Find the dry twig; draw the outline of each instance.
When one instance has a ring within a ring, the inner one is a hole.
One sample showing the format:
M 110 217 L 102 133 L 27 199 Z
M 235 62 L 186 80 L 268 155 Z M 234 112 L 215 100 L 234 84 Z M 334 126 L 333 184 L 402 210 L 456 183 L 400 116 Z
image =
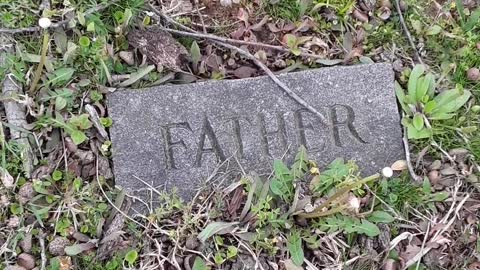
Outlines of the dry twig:
M 419 61 L 422 65 L 424 64 L 422 60 L 414 42 L 406 24 L 401 10 L 399 0 L 395 0 L 395 7 L 399 16 L 400 22 L 410 44 L 415 53 L 415 58 L 416 56 L 418 63 Z
M 410 150 L 407 135 L 407 131 L 405 127 L 404 126 L 403 133 L 403 141 L 407 165 L 410 176 L 417 182 L 421 182 L 422 181 L 422 177 L 416 174 L 411 161 Z

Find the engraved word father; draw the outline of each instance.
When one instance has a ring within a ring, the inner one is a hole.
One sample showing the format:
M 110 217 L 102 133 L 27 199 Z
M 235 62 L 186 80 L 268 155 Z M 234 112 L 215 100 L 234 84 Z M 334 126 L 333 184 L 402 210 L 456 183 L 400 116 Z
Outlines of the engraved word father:
M 252 143 L 259 146 L 255 154 L 272 158 L 272 151 L 288 153 L 291 148 L 294 152 L 298 146 L 303 145 L 311 152 L 318 152 L 323 150 L 327 143 L 341 148 L 347 143 L 354 143 L 367 144 L 366 140 L 359 134 L 355 126 L 355 112 L 352 107 L 342 104 L 335 104 L 321 109 L 325 113 L 328 123 L 324 123 L 316 116 L 305 108 L 299 109 L 292 112 L 274 112 L 272 118 L 267 119 L 265 113 L 259 113 L 249 116 L 219 117 L 203 116 L 201 127 L 195 131 L 189 121 L 181 121 L 161 125 L 161 136 L 165 161 L 165 169 L 180 169 L 181 165 L 176 162 L 183 155 L 193 158 L 193 167 L 201 167 L 203 161 L 207 155 L 213 155 L 218 162 L 226 160 L 229 155 L 234 154 L 240 159 L 245 159 L 244 150 Z M 186 140 L 195 142 L 193 149 L 188 149 Z M 292 117 L 286 119 L 287 114 Z M 247 140 L 244 136 L 251 136 Z M 233 143 L 225 143 L 226 140 Z

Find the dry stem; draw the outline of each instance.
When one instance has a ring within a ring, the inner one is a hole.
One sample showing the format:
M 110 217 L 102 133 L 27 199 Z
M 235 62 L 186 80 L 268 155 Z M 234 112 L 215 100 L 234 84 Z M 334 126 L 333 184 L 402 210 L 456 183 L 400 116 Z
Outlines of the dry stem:
M 411 35 L 406 24 L 401 10 L 399 0 L 395 0 L 395 7 L 399 16 L 402 27 L 403 28 L 411 47 L 414 51 L 417 59 L 422 65 L 424 64 L 416 47 L 413 40 Z

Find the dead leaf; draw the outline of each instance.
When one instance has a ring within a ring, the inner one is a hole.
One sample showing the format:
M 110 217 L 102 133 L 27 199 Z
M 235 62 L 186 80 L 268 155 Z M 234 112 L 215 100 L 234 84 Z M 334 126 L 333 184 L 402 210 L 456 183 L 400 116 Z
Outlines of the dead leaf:
M 267 22 L 269 18 L 268 16 L 264 16 L 261 21 L 255 24 L 248 28 L 253 31 L 257 31 L 261 30 L 261 29 Z
M 473 263 L 468 266 L 468 270 L 480 270 L 480 262 L 475 262 Z
M 387 7 L 383 6 L 385 7 L 381 7 L 378 11 L 378 17 L 384 21 L 385 21 L 389 19 L 391 15 L 391 10 Z
M 398 264 L 395 260 L 391 259 L 387 259 L 383 265 L 382 268 L 382 270 L 397 270 L 398 268 Z
M 245 26 L 240 26 L 238 29 L 231 33 L 230 32 L 230 36 L 234 39 L 239 39 L 245 34 L 246 30 Z
M 292 260 L 288 259 L 288 260 L 283 261 L 284 266 L 286 270 L 303 270 L 304 268 L 300 266 L 295 265 Z
M 234 71 L 234 75 L 238 78 L 242 79 L 243 78 L 247 78 L 252 77 L 252 76 L 257 70 L 248 66 L 241 66 Z
M 267 26 L 271 32 L 275 33 L 283 31 L 279 28 L 278 28 L 276 24 L 272 23 L 268 23 Z
M 119 53 L 119 57 L 126 63 L 129 65 L 134 65 L 135 63 L 134 55 L 133 52 L 129 51 L 120 51 Z
M 239 223 L 237 222 L 223 222 L 219 221 L 221 222 L 213 222 L 209 224 L 201 231 L 197 237 L 200 241 L 204 243 L 207 239 L 216 234 L 221 234 L 230 233 L 234 231 Z
M 14 187 L 15 180 L 14 179 L 7 170 L 1 167 L 0 168 L 0 173 L 1 181 L 4 187 L 8 189 L 10 189 Z
M 419 246 L 408 244 L 404 251 L 400 253 L 400 258 L 401 256 L 402 260 L 406 262 L 411 260 L 413 258 L 421 251 L 421 247 Z
M 59 270 L 68 270 L 72 269 L 72 264 L 71 257 L 67 256 L 61 256 L 57 257 L 60 263 L 60 265 Z
M 352 14 L 353 17 L 362 22 L 363 22 L 367 23 L 369 20 L 368 15 L 357 9 L 355 9 Z
M 244 22 L 244 24 L 248 29 L 249 25 L 249 16 L 247 11 L 244 10 L 246 9 L 240 8 L 237 17 L 240 21 Z
M 144 30 L 137 30 L 131 31 L 128 35 L 128 40 L 129 44 L 136 48 L 158 67 L 165 67 L 172 70 L 177 71 L 181 70 L 183 57 L 184 58 L 188 55 L 188 51 L 177 41 L 173 38 L 171 34 L 163 30 L 159 27 L 151 27 Z
M 76 244 L 74 245 L 65 247 L 65 253 L 70 256 L 74 256 L 79 254 L 85 251 L 91 250 L 91 249 L 95 248 L 96 245 L 93 243 L 89 242 L 89 243 Z
M 396 161 L 390 166 L 392 170 L 396 171 L 400 171 L 405 170 L 408 168 L 406 160 L 398 160 Z

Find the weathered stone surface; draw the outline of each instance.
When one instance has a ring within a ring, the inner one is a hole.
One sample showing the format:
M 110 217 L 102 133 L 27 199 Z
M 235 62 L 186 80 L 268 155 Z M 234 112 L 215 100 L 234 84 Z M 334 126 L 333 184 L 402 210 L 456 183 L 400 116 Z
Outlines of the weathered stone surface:
M 347 67 L 326 68 L 281 75 L 280 79 L 323 114 L 328 119 L 325 123 L 287 96 L 267 77 L 238 80 L 212 81 L 185 85 L 169 85 L 139 90 L 118 90 L 108 96 L 109 113 L 114 123 L 110 131 L 113 144 L 113 155 L 116 184 L 138 192 L 149 188 L 137 178 L 158 187 L 163 185 L 168 189 L 175 187 L 187 198 L 209 177 L 220 161 L 228 160 L 229 170 L 238 169 L 234 164 L 238 160 L 245 171 L 254 170 L 258 173 L 269 173 L 273 159 L 284 158 L 288 161 L 292 159 L 301 143 L 306 145 L 310 157 L 323 166 L 337 157 L 356 160 L 365 174 L 373 173 L 403 157 L 400 118 L 394 93 L 394 76 L 391 66 L 386 64 L 372 64 Z

